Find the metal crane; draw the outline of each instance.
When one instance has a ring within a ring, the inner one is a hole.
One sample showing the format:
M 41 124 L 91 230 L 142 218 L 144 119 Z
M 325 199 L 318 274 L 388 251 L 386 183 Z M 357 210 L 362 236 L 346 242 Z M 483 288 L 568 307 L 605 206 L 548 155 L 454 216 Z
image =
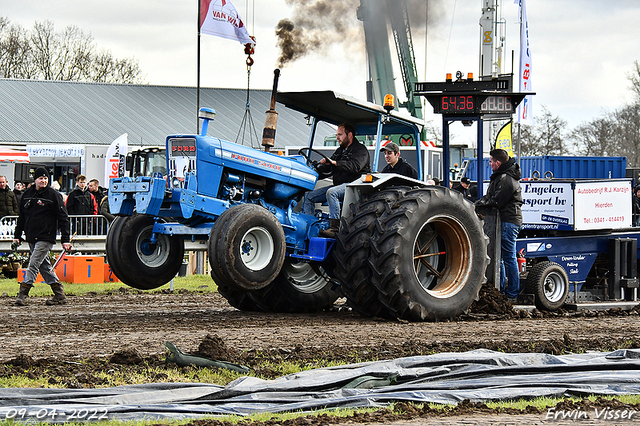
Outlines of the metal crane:
M 415 57 L 413 47 L 407 6 L 405 0 L 361 0 L 357 13 L 357 18 L 363 22 L 369 72 L 369 79 L 367 83 L 367 100 L 376 103 L 381 104 L 386 94 L 392 94 L 397 99 L 394 74 L 390 49 L 388 28 L 390 28 L 393 35 L 406 95 L 407 101 L 399 105 L 406 108 L 413 117 L 423 118 L 421 97 L 414 95 L 414 83 L 418 82 Z

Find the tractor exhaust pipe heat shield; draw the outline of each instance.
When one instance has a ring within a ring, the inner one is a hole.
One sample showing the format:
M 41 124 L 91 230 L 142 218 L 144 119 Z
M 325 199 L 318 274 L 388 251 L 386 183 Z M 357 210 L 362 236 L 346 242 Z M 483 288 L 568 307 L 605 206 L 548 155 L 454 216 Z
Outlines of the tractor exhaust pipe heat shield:
M 270 148 L 275 145 L 275 138 L 278 112 L 275 109 L 277 90 L 278 81 L 280 73 L 279 68 L 274 71 L 274 80 L 271 99 L 270 109 L 266 113 L 265 123 L 263 131 L 262 144 L 264 147 L 265 152 L 269 152 Z

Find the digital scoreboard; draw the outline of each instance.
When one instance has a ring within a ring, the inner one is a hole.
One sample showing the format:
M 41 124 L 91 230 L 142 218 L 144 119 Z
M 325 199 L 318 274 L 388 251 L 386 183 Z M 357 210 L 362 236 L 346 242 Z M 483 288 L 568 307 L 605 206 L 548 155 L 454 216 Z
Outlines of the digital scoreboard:
M 526 95 L 519 93 L 489 94 L 468 93 L 446 93 L 424 95 L 434 108 L 434 113 L 448 115 L 467 116 L 490 115 L 510 115 L 515 113 L 518 105 Z
M 518 105 L 522 102 L 525 96 L 535 93 L 510 93 L 511 80 L 507 79 L 496 79 L 498 80 L 477 81 L 467 80 L 432 83 L 415 83 L 415 94 L 425 96 L 434 109 L 434 113 L 450 116 L 469 116 L 504 117 L 514 114 Z
M 435 113 L 443 114 L 464 115 L 493 114 L 513 114 L 517 105 L 512 100 L 512 95 L 496 95 L 460 94 L 443 94 L 437 96 L 431 95 L 427 98 L 435 98 L 436 102 L 431 102 Z

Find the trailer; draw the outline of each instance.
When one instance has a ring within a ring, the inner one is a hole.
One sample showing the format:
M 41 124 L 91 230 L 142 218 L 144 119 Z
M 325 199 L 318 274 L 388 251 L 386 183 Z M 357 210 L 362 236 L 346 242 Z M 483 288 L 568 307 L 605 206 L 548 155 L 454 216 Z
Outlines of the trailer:
M 518 158 L 523 178 L 528 179 L 548 178 L 573 179 L 614 179 L 626 177 L 627 158 L 623 156 L 602 157 L 584 156 L 569 156 L 542 155 L 538 156 L 522 156 Z M 478 162 L 476 158 L 463 158 L 458 178 L 466 176 L 473 180 L 477 174 L 477 166 Z M 489 163 L 489 158 L 485 157 L 482 161 L 484 176 L 490 176 L 492 172 Z
M 637 301 L 638 239 L 640 232 L 632 226 L 632 179 L 626 179 L 626 157 L 568 157 L 544 156 L 536 158 L 519 158 L 524 177 L 521 181 L 523 200 L 523 226 L 516 243 L 520 268 L 520 286 L 519 303 L 533 302 L 540 309 L 557 310 L 567 302 L 623 300 Z M 483 158 L 483 124 L 485 120 L 511 118 L 522 99 L 535 93 L 510 93 L 512 85 L 510 75 L 476 81 L 470 76 L 465 80 L 460 71 L 455 82 L 448 74 L 445 82 L 415 83 L 416 93 L 425 96 L 437 114 L 443 114 L 443 163 L 449 167 L 449 124 L 458 121 L 468 124 L 476 122 L 478 130 L 477 147 L 478 159 L 466 159 L 460 178 L 466 175 L 478 183 L 478 197 L 485 193 L 489 183 L 484 177 L 492 174 L 487 159 Z M 484 230 L 489 238 L 488 253 L 492 260 L 487 267 L 487 280 L 499 288 L 500 226 L 498 213 L 495 209 L 484 216 Z M 445 174 L 445 186 L 449 176 Z M 496 111 L 495 105 L 503 106 Z
M 521 180 L 523 199 L 523 226 L 516 244 L 521 270 L 521 293 L 518 301 L 525 303 L 534 302 L 539 309 L 556 310 L 568 303 L 611 301 L 638 301 L 638 241 L 640 229 L 632 226 L 632 179 L 557 179 Z

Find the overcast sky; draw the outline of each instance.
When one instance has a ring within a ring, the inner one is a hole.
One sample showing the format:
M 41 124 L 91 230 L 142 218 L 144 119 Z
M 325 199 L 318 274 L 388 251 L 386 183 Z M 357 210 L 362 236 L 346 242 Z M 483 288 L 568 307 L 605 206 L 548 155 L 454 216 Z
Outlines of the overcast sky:
M 542 104 L 554 115 L 565 119 L 571 129 L 631 101 L 628 76 L 632 72 L 634 61 L 640 60 L 640 0 L 527 0 L 533 65 L 534 115 L 538 115 Z M 196 86 L 197 0 L 49 0 L 0 0 L 0 15 L 29 29 L 37 21 L 51 20 L 59 32 L 69 25 L 74 25 L 91 34 L 99 47 L 109 49 L 118 58 L 137 58 L 146 83 L 157 85 Z M 479 24 L 482 0 L 439 0 L 445 7 L 439 9 L 434 2 L 425 44 L 424 29 L 414 24 L 413 31 L 419 79 L 429 81 L 443 81 L 446 72 L 472 72 L 478 76 Z M 365 98 L 364 82 L 366 78 L 365 53 L 362 45 L 350 42 L 334 45 L 290 63 L 282 69 L 279 90 L 332 90 L 360 98 Z M 292 0 L 231 0 L 246 23 L 250 33 L 256 36 L 257 43 L 251 75 L 251 88 L 270 89 L 279 53 L 276 43 L 275 28 L 278 21 L 293 15 Z M 247 76 L 243 46 L 236 42 L 202 34 L 201 83 L 203 87 L 223 87 L 246 88 Z M 506 22 L 506 45 L 504 72 L 512 72 L 511 55 L 514 50 L 516 73 L 519 44 L 518 9 L 512 0 L 502 0 L 501 13 Z M 330 0 L 330 4 L 360 3 L 356 0 Z

